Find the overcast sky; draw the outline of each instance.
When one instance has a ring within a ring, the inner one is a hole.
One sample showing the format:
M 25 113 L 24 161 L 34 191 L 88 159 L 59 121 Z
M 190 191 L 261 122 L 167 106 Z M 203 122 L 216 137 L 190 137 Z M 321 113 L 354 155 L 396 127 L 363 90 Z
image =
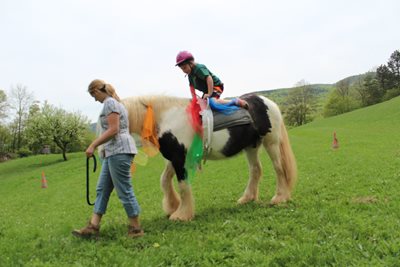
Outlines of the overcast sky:
M 176 54 L 183 49 L 193 53 L 197 62 L 204 64 L 225 83 L 224 97 L 234 96 L 249 92 L 289 87 L 303 79 L 310 83 L 334 83 L 345 77 L 362 73 L 387 62 L 392 52 L 400 48 L 400 0 L 292 0 L 271 1 L 267 0 L 205 0 L 199 1 L 177 0 L 26 0 L 0 0 L 0 89 L 7 91 L 19 84 L 26 86 L 40 102 L 47 100 L 52 104 L 70 111 L 79 111 L 95 122 L 102 105 L 93 101 L 87 92 L 87 85 L 96 77 L 114 85 L 120 97 L 149 94 L 161 94 L 190 97 L 187 79 L 178 67 L 174 66 Z

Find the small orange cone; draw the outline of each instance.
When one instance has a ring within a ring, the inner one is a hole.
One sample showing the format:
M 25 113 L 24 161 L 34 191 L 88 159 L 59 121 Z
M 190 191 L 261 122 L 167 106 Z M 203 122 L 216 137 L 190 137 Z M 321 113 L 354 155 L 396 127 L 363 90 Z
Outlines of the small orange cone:
M 334 132 L 333 139 L 332 148 L 334 149 L 338 149 L 339 147 L 339 145 L 338 140 L 336 136 L 336 132 Z
M 46 188 L 48 187 L 46 178 L 44 172 L 45 171 L 42 171 L 41 186 L 41 188 Z

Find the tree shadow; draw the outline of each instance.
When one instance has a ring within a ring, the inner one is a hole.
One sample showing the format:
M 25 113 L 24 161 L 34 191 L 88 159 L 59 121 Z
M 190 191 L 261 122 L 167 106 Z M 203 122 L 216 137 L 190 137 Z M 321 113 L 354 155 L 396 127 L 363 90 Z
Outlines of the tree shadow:
M 54 165 L 65 162 L 69 162 L 67 161 L 62 160 L 64 159 L 58 159 L 58 160 L 46 162 L 41 162 L 33 163 L 26 165 L 26 167 L 30 167 L 35 168 L 45 167 Z
M 248 220 L 252 220 L 251 216 L 266 216 L 273 215 L 277 212 L 279 212 L 284 209 L 291 209 L 297 206 L 294 202 L 289 201 L 289 202 L 278 205 L 271 206 L 269 203 L 259 202 L 253 202 L 242 205 L 237 205 L 218 207 L 210 207 L 204 208 L 195 214 L 194 219 L 186 222 L 182 221 L 171 221 L 166 215 L 158 217 L 154 219 L 142 219 L 142 223 L 146 229 L 145 229 L 147 233 L 160 232 L 171 230 L 176 231 L 176 230 L 183 231 L 192 231 L 195 229 L 203 228 L 207 229 L 210 226 L 220 222 L 233 221 L 239 219 Z

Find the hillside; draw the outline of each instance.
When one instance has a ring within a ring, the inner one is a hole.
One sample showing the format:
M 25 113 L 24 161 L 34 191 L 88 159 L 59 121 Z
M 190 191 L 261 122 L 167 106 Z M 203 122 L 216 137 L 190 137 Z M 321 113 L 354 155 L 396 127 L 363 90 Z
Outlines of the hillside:
M 316 104 L 317 102 L 316 111 L 317 117 L 322 114 L 324 106 L 331 92 L 335 89 L 336 83 L 332 84 L 310 84 L 309 87 L 311 87 L 316 97 Z M 263 95 L 269 98 L 274 101 L 280 106 L 284 109 L 289 92 L 296 87 L 290 88 L 281 88 L 269 90 L 263 90 L 255 92 L 255 93 Z M 368 74 L 362 74 L 350 76 L 340 80 L 341 81 L 346 81 L 351 86 L 358 81 Z
M 336 132 L 339 140 L 340 148 L 337 154 L 348 152 L 355 153 L 355 157 L 349 160 L 358 162 L 364 154 L 368 155 L 380 162 L 385 158 L 389 163 L 393 157 L 395 158 L 400 156 L 400 135 L 396 133 L 400 132 L 400 97 L 396 97 L 388 101 L 337 116 L 324 119 L 317 120 L 302 126 L 294 128 L 290 131 L 294 145 L 297 149 L 309 152 L 315 152 L 315 148 L 319 148 L 323 147 L 325 151 L 318 151 L 321 153 L 331 153 L 331 145 L 333 136 L 333 132 Z M 381 164 L 385 165 L 387 164 L 384 160 Z
M 372 71 L 363 74 L 350 76 L 343 79 L 340 81 L 344 81 L 350 85 L 348 86 L 351 86 L 358 82 L 360 80 L 364 79 L 366 76 L 371 74 L 371 75 L 375 76 L 376 74 L 376 72 L 370 72 Z
M 281 89 L 266 90 L 256 92 L 259 94 L 261 94 L 273 100 L 277 103 L 279 104 L 283 104 L 285 99 L 288 95 L 290 90 L 294 89 L 292 88 L 279 88 Z M 333 90 L 335 85 L 333 84 L 312 84 L 308 86 L 310 86 L 317 97 L 323 99 Z
M 325 84 L 313 84 L 308 86 L 313 90 L 313 92 L 316 98 L 316 114 L 322 114 L 323 108 L 326 102 L 328 97 L 335 87 L 335 85 Z M 267 97 L 277 103 L 281 108 L 283 111 L 286 104 L 286 100 L 290 91 L 294 89 L 295 88 L 285 88 L 281 89 L 276 89 L 268 91 L 264 91 L 256 92 Z
M 374 205 L 387 205 L 392 206 L 400 200 L 398 193 L 400 186 L 398 182 L 400 178 L 400 121 L 400 96 L 388 101 L 372 106 L 330 118 L 317 120 L 308 124 L 290 130 L 291 140 L 299 163 L 300 177 L 299 183 L 316 199 L 320 201 L 326 197 L 333 201 L 338 200 L 340 205 L 342 196 L 346 196 L 347 201 L 351 202 L 358 198 L 372 198 L 373 205 L 365 208 L 366 210 L 375 209 Z M 339 149 L 332 150 L 333 133 L 336 132 L 339 143 Z M 398 215 L 387 220 L 399 220 Z M 332 194 L 333 190 L 339 194 Z M 325 182 L 318 185 L 321 180 Z M 329 194 L 323 198 L 324 193 Z

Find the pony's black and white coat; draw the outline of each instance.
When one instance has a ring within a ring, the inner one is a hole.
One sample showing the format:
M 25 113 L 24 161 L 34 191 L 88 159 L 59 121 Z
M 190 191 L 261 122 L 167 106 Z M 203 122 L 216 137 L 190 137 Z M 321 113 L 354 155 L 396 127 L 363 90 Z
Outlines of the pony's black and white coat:
M 238 202 L 242 204 L 258 199 L 258 185 L 262 175 L 262 169 L 257 152 L 261 146 L 265 148 L 271 159 L 277 176 L 277 183 L 275 196 L 271 200 L 272 205 L 289 200 L 297 175 L 296 162 L 289 141 L 281 113 L 277 105 L 266 97 L 251 94 L 240 97 L 249 103 L 249 110 L 253 123 L 245 125 L 235 126 L 220 130 L 213 133 L 211 151 L 207 158 L 213 160 L 230 157 L 244 150 L 248 161 L 250 176 L 246 189 Z M 184 167 L 186 154 L 193 139 L 194 132 L 190 124 L 186 108 L 189 103 L 188 99 L 164 96 L 143 96 L 141 97 L 133 97 L 122 100 L 128 111 L 130 123 L 130 131 L 140 134 L 147 105 L 152 105 L 158 130 L 158 135 L 160 146 L 160 151 L 167 162 L 161 177 L 161 186 L 164 193 L 163 204 L 164 210 L 172 220 L 191 220 L 194 216 L 194 203 L 190 185 L 187 182 L 186 171 Z M 180 191 L 180 197 L 176 192 L 171 179 L 176 174 Z

